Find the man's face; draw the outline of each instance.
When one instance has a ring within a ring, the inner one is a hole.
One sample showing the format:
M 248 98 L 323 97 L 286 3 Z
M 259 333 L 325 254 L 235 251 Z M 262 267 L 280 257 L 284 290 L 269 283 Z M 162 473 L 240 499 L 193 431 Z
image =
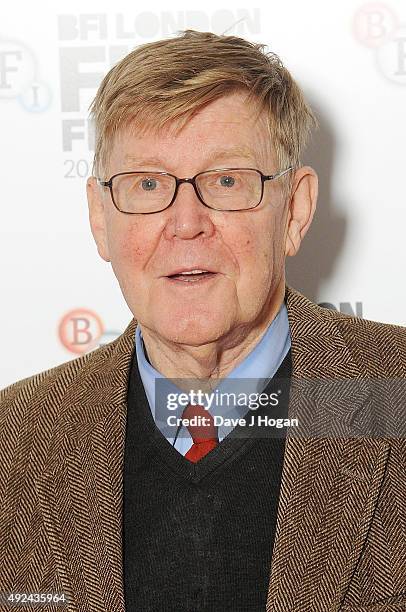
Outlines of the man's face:
M 277 180 L 265 182 L 263 200 L 257 208 L 241 212 L 216 211 L 205 207 L 198 199 L 191 184 L 182 184 L 173 205 L 161 212 L 144 215 L 129 215 L 118 212 L 111 201 L 108 189 L 104 189 L 90 209 L 91 220 L 100 255 L 111 264 L 131 312 L 142 325 L 163 340 L 197 346 L 241 334 L 270 316 L 272 296 L 283 278 L 286 232 L 286 210 L 281 193 L 281 186 Z M 264 114 L 260 121 L 254 122 L 243 93 L 235 93 L 215 101 L 196 114 L 176 137 L 168 131 L 156 136 L 138 136 L 135 130 L 120 131 L 114 142 L 105 179 L 118 172 L 142 170 L 167 171 L 179 177 L 191 177 L 201 171 L 217 168 L 238 167 L 255 167 L 265 174 L 274 174 L 277 170 Z M 215 271 L 210 276 L 194 281 L 169 279 L 169 275 L 183 268 Z M 240 151 L 225 153 L 224 149 L 245 148 L 246 157 Z M 154 162 L 148 158 L 160 158 Z

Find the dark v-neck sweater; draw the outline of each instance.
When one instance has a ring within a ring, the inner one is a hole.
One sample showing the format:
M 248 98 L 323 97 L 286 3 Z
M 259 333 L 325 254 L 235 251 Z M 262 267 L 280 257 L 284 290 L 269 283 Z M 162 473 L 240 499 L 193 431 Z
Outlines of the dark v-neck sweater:
M 245 427 L 239 425 L 214 449 L 197 463 L 192 463 L 171 446 L 154 422 L 139 372 L 134 349 L 129 378 L 127 422 L 124 461 L 123 537 L 124 588 L 127 612 L 257 612 L 265 610 L 280 488 L 286 430 L 260 425 Z M 291 372 L 291 355 L 290 350 L 264 392 L 269 394 L 279 389 L 282 393 L 278 407 L 266 406 L 255 410 L 255 419 L 265 416 L 285 418 L 288 412 L 288 400 Z

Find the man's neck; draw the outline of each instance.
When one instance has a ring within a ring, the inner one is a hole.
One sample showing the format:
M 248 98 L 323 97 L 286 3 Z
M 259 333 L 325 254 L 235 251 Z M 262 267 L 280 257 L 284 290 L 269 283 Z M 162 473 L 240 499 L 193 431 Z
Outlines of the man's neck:
M 215 379 L 224 378 L 249 354 L 262 338 L 279 311 L 284 299 L 285 283 L 283 282 L 278 287 L 271 299 L 267 309 L 253 324 L 238 326 L 224 338 L 212 343 L 205 344 L 197 347 L 170 342 L 158 336 L 140 324 L 141 330 L 149 361 L 154 368 L 163 375 L 168 378 Z

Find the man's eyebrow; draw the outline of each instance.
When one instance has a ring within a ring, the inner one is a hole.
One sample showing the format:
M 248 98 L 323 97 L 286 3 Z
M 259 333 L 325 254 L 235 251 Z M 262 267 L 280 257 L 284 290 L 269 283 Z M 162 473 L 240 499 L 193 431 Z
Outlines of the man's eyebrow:
M 235 146 L 233 147 L 229 147 L 218 149 L 212 152 L 208 157 L 210 158 L 206 160 L 211 162 L 222 158 L 231 157 L 239 157 L 255 160 L 255 153 L 249 148 L 245 146 Z
M 125 162 L 127 162 L 146 167 L 149 164 L 158 166 L 159 165 L 164 165 L 163 160 L 162 160 L 158 157 L 145 157 L 141 156 L 139 157 L 130 155 L 126 155 L 124 159 Z
M 235 146 L 233 147 L 217 149 L 208 154 L 205 159 L 206 163 L 212 163 L 223 158 L 232 157 L 240 157 L 251 160 L 255 160 L 255 155 L 253 151 L 247 147 L 243 146 Z M 139 166 L 142 165 L 146 167 L 149 164 L 156 166 L 165 166 L 164 160 L 158 157 L 137 156 L 127 155 L 125 161 Z

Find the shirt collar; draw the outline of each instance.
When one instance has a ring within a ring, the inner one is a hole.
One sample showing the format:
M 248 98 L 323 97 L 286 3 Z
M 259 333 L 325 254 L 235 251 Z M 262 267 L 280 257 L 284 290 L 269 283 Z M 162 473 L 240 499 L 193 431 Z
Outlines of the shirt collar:
M 252 350 L 228 375 L 216 388 L 222 391 L 227 391 L 232 380 L 232 388 L 235 393 L 240 386 L 245 394 L 256 392 L 261 393 L 269 381 L 275 374 L 291 346 L 290 332 L 286 306 L 283 302 L 278 313 L 271 323 L 262 337 Z M 148 361 L 145 354 L 145 348 L 140 327 L 137 326 L 135 334 L 136 355 L 139 371 L 153 416 L 155 421 L 155 385 L 157 379 L 165 379 L 166 377 L 155 369 Z M 247 412 L 247 408 L 241 405 L 225 407 L 221 413 L 231 418 L 240 418 Z M 219 432 L 220 441 L 229 432 L 224 426 Z M 172 390 L 180 392 L 174 384 Z

